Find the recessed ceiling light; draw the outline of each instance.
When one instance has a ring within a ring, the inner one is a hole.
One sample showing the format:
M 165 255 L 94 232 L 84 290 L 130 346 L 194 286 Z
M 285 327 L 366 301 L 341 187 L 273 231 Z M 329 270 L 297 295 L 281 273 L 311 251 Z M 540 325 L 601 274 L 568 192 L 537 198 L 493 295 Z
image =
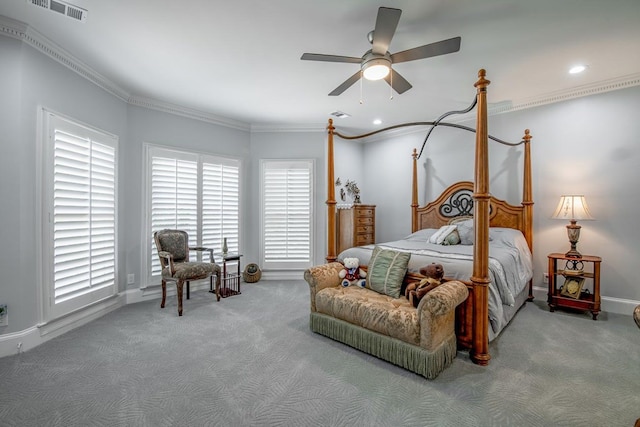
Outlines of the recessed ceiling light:
M 569 71 L 570 74 L 577 74 L 582 72 L 586 70 L 587 67 L 584 65 L 575 65 L 577 66 L 573 66 Z
M 373 122 L 374 125 L 379 125 L 383 122 L 379 119 L 375 119 Z

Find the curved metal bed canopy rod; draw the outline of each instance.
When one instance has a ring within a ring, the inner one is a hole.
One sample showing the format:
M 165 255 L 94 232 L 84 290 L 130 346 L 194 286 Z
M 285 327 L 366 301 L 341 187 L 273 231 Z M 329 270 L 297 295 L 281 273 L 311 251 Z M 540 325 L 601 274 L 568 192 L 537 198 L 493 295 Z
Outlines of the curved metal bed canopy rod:
M 442 122 L 447 117 L 456 114 L 465 114 L 471 111 L 477 104 L 477 97 L 474 97 L 474 99 L 470 106 L 463 110 L 455 110 L 444 113 L 439 118 L 434 121 L 418 122 L 413 122 L 396 125 L 391 126 L 364 134 L 355 136 L 347 136 L 335 131 L 333 133 L 343 139 L 351 140 L 364 138 L 395 129 L 413 126 L 431 126 L 426 135 L 417 158 L 418 160 L 421 156 L 428 140 L 434 129 L 438 126 L 442 126 L 456 128 L 475 133 L 476 129 L 466 126 L 454 123 Z M 526 143 L 524 139 L 516 143 L 508 142 L 488 134 L 488 138 L 501 144 L 509 146 L 517 146 Z M 525 133 L 529 133 L 528 128 Z

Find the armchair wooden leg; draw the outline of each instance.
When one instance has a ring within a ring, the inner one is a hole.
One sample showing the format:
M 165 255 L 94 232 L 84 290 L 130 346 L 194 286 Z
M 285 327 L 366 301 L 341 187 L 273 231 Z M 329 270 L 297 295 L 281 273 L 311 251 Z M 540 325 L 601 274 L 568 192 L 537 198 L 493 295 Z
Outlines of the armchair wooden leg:
M 166 281 L 164 280 L 162 280 L 162 293 L 161 308 L 163 308 L 165 307 L 166 295 Z
M 179 280 L 176 282 L 177 290 L 178 308 L 178 312 L 179 316 L 182 316 L 183 310 L 183 287 L 184 283 L 183 280 Z
M 186 298 L 189 299 L 190 299 L 190 281 L 186 281 Z

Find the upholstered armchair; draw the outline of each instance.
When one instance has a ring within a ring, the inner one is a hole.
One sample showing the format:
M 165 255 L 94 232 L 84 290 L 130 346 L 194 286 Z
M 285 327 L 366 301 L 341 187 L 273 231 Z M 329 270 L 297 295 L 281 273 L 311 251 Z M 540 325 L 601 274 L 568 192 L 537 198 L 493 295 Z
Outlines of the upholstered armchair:
M 212 249 L 200 247 L 196 248 L 189 248 L 188 241 L 188 235 L 185 231 L 168 229 L 154 232 L 154 238 L 162 269 L 162 297 L 161 308 L 165 307 L 166 293 L 166 281 L 172 281 L 176 283 L 178 303 L 178 314 L 182 317 L 183 309 L 183 285 L 187 283 L 187 300 L 190 296 L 190 281 L 210 278 L 210 292 L 214 292 L 213 276 L 216 275 L 215 292 L 218 302 L 220 298 L 221 269 L 214 261 Z M 204 252 L 209 252 L 209 262 L 191 262 L 189 256 L 189 249 Z

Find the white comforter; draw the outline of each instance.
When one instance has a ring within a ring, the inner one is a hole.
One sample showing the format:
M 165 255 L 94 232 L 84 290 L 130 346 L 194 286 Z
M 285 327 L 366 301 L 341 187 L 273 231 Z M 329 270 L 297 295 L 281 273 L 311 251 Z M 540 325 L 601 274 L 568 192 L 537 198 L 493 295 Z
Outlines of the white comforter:
M 523 234 L 518 230 L 507 228 L 490 228 L 489 269 L 491 283 L 489 287 L 489 315 L 492 332 L 491 337 L 495 337 L 506 325 L 510 319 L 505 313 L 504 306 L 513 307 L 516 302 L 515 298 L 527 285 L 532 276 L 532 256 Z M 417 273 L 422 266 L 435 262 L 443 265 L 446 277 L 468 281 L 472 275 L 473 263 L 473 246 L 459 244 L 450 246 L 428 243 L 429 238 L 438 229 L 424 229 L 412 234 L 401 240 L 351 248 L 344 251 L 337 256 L 339 260 L 349 257 L 358 257 L 362 266 L 368 264 L 374 246 L 412 253 L 408 270 Z

